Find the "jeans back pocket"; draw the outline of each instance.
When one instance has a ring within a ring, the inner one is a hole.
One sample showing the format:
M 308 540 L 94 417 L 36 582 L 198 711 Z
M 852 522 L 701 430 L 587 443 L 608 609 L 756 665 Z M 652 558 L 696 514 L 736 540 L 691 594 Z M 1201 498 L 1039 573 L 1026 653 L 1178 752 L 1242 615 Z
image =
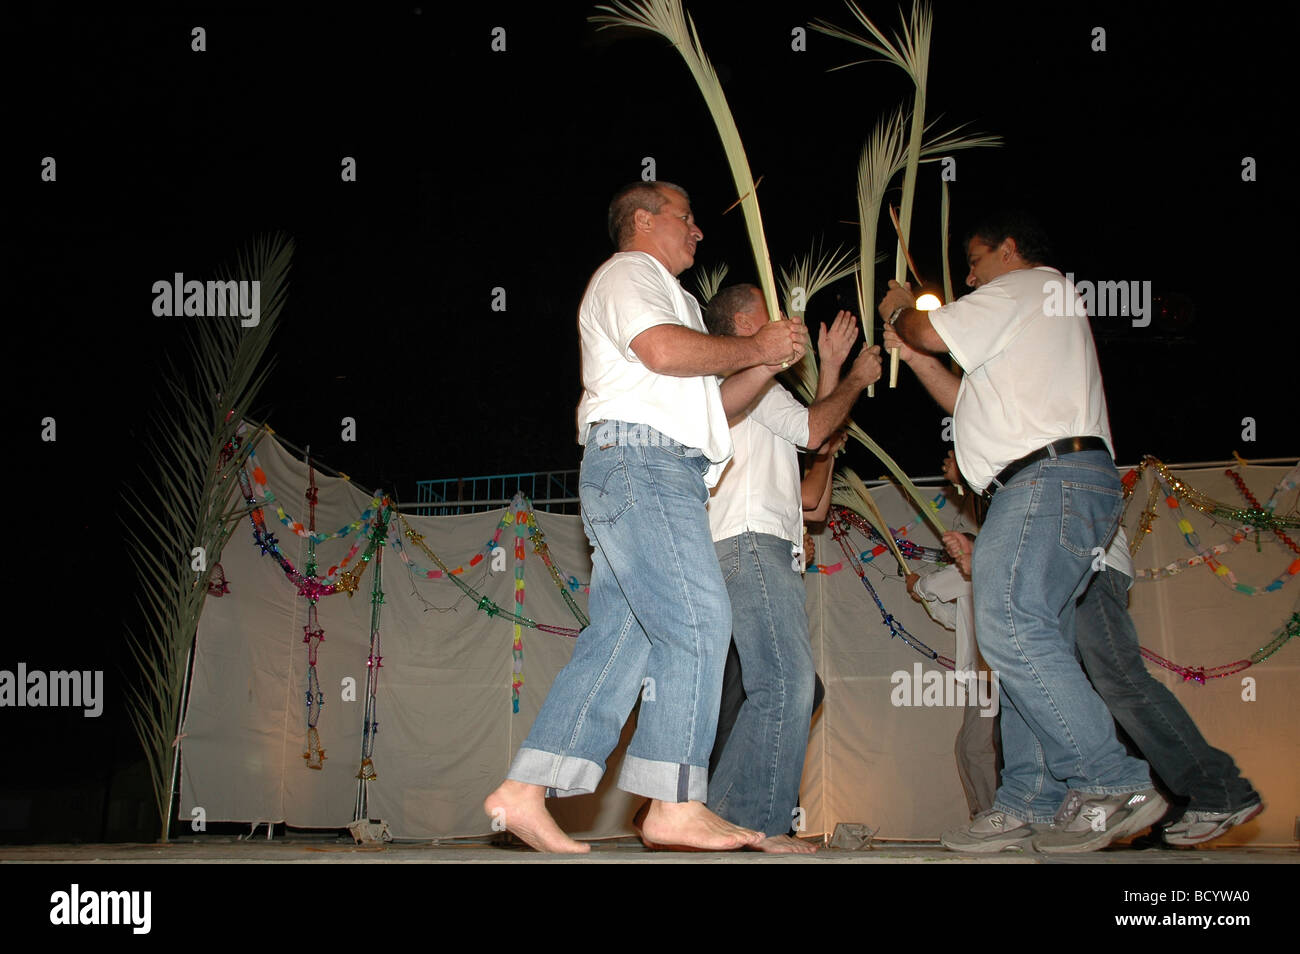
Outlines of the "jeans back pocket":
M 579 496 L 584 514 L 589 522 L 612 524 L 635 503 L 624 457 L 626 447 L 617 444 L 603 448 L 593 441 L 586 448 L 580 469 Z
M 1121 488 L 1067 481 L 1061 481 L 1061 520 L 1060 545 L 1078 557 L 1092 556 L 1095 548 L 1105 549 L 1114 533 L 1122 510 L 1123 497 Z

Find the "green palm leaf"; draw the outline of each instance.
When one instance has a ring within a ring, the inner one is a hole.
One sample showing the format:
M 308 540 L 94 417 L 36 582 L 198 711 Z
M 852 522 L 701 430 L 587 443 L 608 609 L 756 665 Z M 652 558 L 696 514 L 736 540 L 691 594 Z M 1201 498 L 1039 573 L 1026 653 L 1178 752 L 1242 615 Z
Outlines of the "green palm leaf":
M 591 21 L 601 24 L 601 29 L 620 26 L 647 30 L 658 34 L 674 45 L 682 56 L 701 91 L 721 138 L 741 204 L 761 289 L 771 320 L 779 319 L 779 304 L 753 179 L 738 129 L 715 70 L 702 49 L 693 21 L 685 16 L 680 0 L 616 0 L 610 5 L 598 5 L 596 9 L 605 11 L 605 15 L 590 17 Z
M 236 475 L 254 441 L 246 434 L 239 452 L 222 464 L 222 449 L 232 442 L 269 370 L 263 360 L 284 303 L 293 244 L 285 235 L 259 239 L 238 255 L 232 273 L 218 277 L 261 281 L 260 323 L 245 329 L 237 319 L 199 318 L 190 327 L 190 367 L 182 372 L 169 357 L 163 375 L 164 399 L 156 403 L 147 436 L 142 441 L 149 467 L 146 492 L 129 490 L 123 495 L 128 516 L 127 546 L 139 583 L 143 633 L 128 633 L 127 646 L 140 671 L 140 686 L 128 688 L 129 717 L 144 750 L 153 783 L 164 842 L 168 836 L 174 778 L 179 751 L 174 749 L 181 727 L 192 649 L 211 573 L 236 525 L 224 512 L 237 485 Z M 191 549 L 202 546 L 206 555 L 203 571 L 191 569 Z

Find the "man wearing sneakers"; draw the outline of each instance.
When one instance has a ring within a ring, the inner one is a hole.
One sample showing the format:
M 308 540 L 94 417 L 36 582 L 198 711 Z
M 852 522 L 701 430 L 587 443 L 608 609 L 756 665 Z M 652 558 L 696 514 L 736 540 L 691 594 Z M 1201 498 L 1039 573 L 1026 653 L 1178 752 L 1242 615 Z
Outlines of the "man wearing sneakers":
M 1210 745 L 1174 695 L 1148 672 L 1140 653 L 1138 635 L 1129 614 L 1127 594 L 1135 572 L 1122 526 L 1105 557 L 1105 565 L 1093 578 L 1076 611 L 1078 652 L 1093 684 L 1114 717 L 1171 792 L 1188 800 L 1186 812 L 1163 831 L 1165 842 L 1184 847 L 1207 842 L 1252 819 L 1263 810 L 1262 801 L 1229 754 Z
M 1074 288 L 1058 271 L 1041 265 L 1048 255 L 1040 229 L 1024 216 L 1001 216 L 981 223 L 967 243 L 971 294 L 926 314 L 915 310 L 911 290 L 894 282 L 879 308 L 888 325 L 883 345 L 896 348 L 939 404 L 953 414 L 957 461 L 972 487 L 992 497 L 971 563 L 977 638 L 981 654 L 1000 678 L 1004 768 L 993 808 L 962 829 L 944 833 L 943 844 L 958 851 L 993 851 L 1029 845 L 1043 852 L 1091 851 L 1152 825 L 1168 806 L 1152 786 L 1146 763 L 1128 756 L 1118 741 L 1109 712 L 1088 681 L 1074 655 L 1075 609 L 1118 526 L 1123 494 L 1113 461 L 1105 399 L 1087 316 Z M 960 379 L 933 355 L 949 351 L 966 372 Z M 1060 306 L 1064 296 L 1075 296 L 1072 310 Z

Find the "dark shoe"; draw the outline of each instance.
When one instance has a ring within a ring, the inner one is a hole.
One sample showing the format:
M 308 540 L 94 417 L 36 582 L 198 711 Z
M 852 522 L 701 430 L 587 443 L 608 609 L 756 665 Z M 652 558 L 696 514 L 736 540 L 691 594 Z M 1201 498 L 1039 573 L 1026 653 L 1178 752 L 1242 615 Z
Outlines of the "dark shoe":
M 1227 832 L 1230 828 L 1248 821 L 1260 814 L 1264 807 L 1259 799 L 1233 812 L 1215 813 L 1189 810 L 1177 821 L 1164 830 L 1164 840 L 1171 845 L 1187 846 L 1200 844 L 1219 837 Z

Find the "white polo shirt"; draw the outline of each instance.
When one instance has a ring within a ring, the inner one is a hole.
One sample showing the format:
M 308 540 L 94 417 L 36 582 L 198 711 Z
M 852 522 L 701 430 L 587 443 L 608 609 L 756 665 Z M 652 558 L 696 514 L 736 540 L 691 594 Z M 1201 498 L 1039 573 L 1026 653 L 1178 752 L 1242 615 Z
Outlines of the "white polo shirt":
M 711 495 L 708 512 L 712 537 L 716 543 L 747 531 L 772 535 L 802 546 L 801 480 L 796 447 L 805 447 L 809 436 L 809 411 L 774 380 L 747 416 L 731 428 L 734 456 Z
M 954 438 L 958 465 L 974 490 L 982 491 L 1007 464 L 1057 439 L 1075 436 L 1100 436 L 1114 455 L 1106 404 L 1097 358 L 1085 308 L 1074 287 L 1055 269 L 1043 266 L 1006 273 L 961 298 L 929 313 L 931 323 L 964 371 L 954 409 Z M 1061 289 L 1075 300 L 1071 315 L 1047 315 L 1044 308 L 1050 296 L 1062 302 Z M 1057 294 L 1051 295 L 1053 283 L 1058 285 Z
M 579 310 L 583 395 L 577 409 L 578 442 L 585 445 L 590 424 L 606 419 L 645 424 L 688 447 L 700 449 L 712 465 L 705 476 L 707 486 L 714 486 L 733 450 L 717 378 L 711 375 L 684 377 L 657 374 L 644 366 L 630 346 L 633 339 L 655 325 L 674 323 L 707 334 L 698 303 L 656 258 L 642 251 L 618 252 L 593 273 Z

